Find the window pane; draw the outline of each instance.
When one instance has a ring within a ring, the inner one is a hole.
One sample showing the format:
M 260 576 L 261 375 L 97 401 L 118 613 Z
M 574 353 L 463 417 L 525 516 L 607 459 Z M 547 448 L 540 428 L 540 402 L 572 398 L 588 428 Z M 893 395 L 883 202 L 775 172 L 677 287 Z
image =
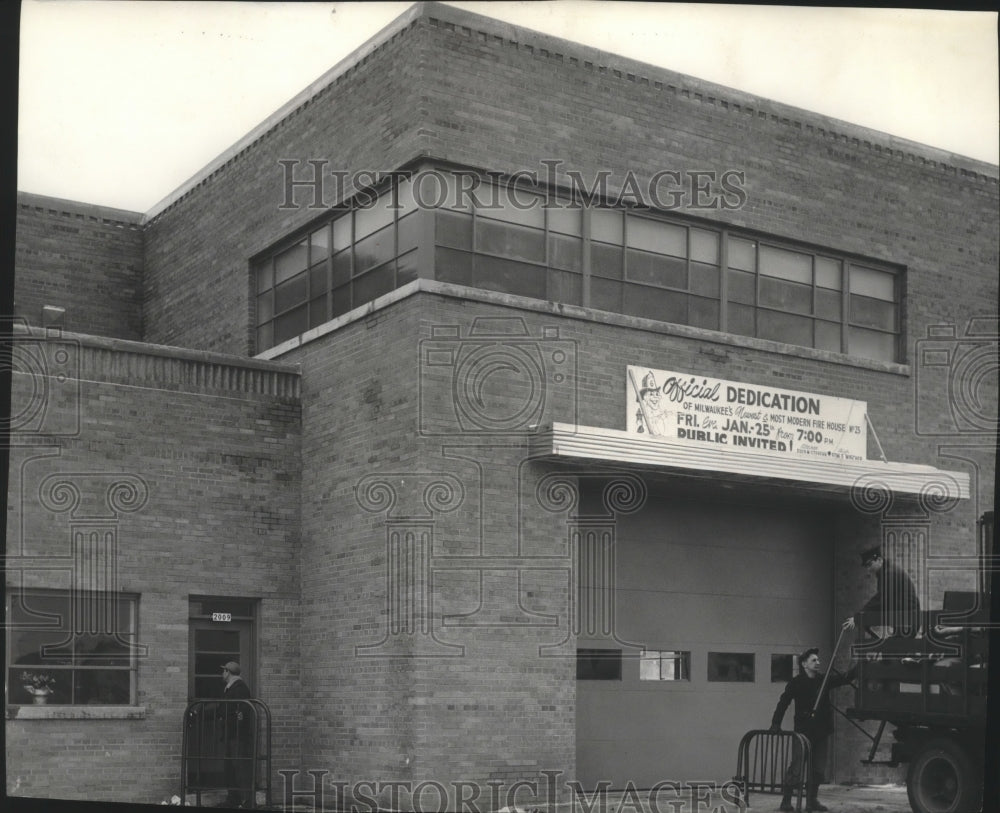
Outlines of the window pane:
M 728 323 L 725 329 L 731 333 L 748 336 L 755 336 L 755 309 L 750 306 L 734 304 L 728 305 Z
M 730 268 L 753 272 L 755 269 L 755 259 L 756 243 L 733 237 L 728 238 L 728 263 Z
M 256 270 L 257 290 L 259 292 L 266 290 L 273 286 L 273 263 L 270 257 L 269 259 L 259 265 Z
M 590 290 L 591 298 L 590 307 L 597 309 L 621 313 L 622 309 L 622 283 L 616 281 L 606 280 L 599 277 L 592 277 Z
M 540 299 L 546 299 L 546 274 L 544 268 L 486 256 L 479 256 L 476 261 L 476 287 Z
M 533 227 L 539 229 L 545 229 L 545 210 L 543 205 L 546 201 L 542 196 L 524 189 L 507 189 L 499 185 L 496 189 L 497 196 L 495 200 L 487 195 L 479 198 L 484 204 L 499 202 L 500 208 L 485 205 L 476 211 L 482 216 L 520 225 Z
M 489 199 L 490 191 L 479 184 L 479 177 L 466 174 L 461 178 L 450 172 L 434 170 L 420 173 L 415 176 L 418 182 L 413 185 L 415 200 L 419 206 L 445 208 L 454 211 L 472 212 L 472 198 Z
M 660 680 L 660 653 L 657 651 L 648 652 L 644 651 L 640 653 L 639 666 L 639 676 L 640 680 Z
M 303 240 L 291 248 L 278 254 L 275 258 L 275 284 L 280 283 L 302 271 L 307 267 L 308 261 L 307 241 Z
M 309 327 L 315 327 L 327 321 L 327 298 L 325 293 L 319 297 L 312 299 L 309 304 Z
M 308 327 L 308 319 L 307 306 L 304 304 L 299 307 L 283 315 L 277 317 L 274 321 L 274 339 L 276 345 L 304 332 Z
M 274 290 L 274 299 L 275 311 L 279 313 L 303 302 L 307 296 L 307 274 L 302 273 L 292 279 L 277 286 Z
M 700 229 L 690 228 L 691 250 L 691 260 L 717 265 L 719 261 L 719 253 L 718 249 L 719 239 L 719 233 Z
M 274 345 L 273 336 L 273 326 L 269 323 L 259 327 L 257 333 L 257 348 L 258 352 L 268 349 Z
M 622 664 L 622 651 L 617 649 L 577 649 L 577 680 L 621 680 Z
M 351 292 L 351 286 L 347 284 L 331 290 L 331 319 L 348 312 L 352 309 Z
M 76 635 L 74 641 L 77 665 L 130 666 L 130 647 L 129 642 L 131 638 L 128 634 L 126 625 L 120 637 L 112 634 L 94 634 L 84 633 Z
M 447 248 L 438 247 L 435 252 L 435 261 L 434 278 L 440 281 L 470 286 L 474 284 L 473 279 L 473 256 L 467 253 Z
M 687 257 L 687 231 L 685 227 L 665 223 L 632 215 L 627 218 L 627 247 L 679 257 Z
M 839 323 L 835 323 L 825 322 L 817 320 L 815 324 L 816 348 L 836 352 L 841 352 L 841 336 L 842 328 Z
M 896 306 L 890 302 L 851 294 L 850 299 L 850 322 L 858 324 L 890 331 L 894 331 L 896 326 Z
M 827 288 L 839 291 L 842 289 L 842 275 L 841 262 L 827 257 L 817 256 L 815 260 L 816 285 L 823 288 Z
M 273 291 L 268 291 L 257 298 L 257 320 L 258 324 L 269 320 L 273 315 Z
M 420 231 L 423 220 L 419 215 L 411 213 L 401 218 L 397 224 L 398 233 L 397 250 L 399 254 L 403 254 L 417 247 L 420 241 Z
M 710 299 L 694 296 L 690 296 L 689 301 L 688 325 L 714 330 L 719 330 L 719 302 L 714 299 Z
M 842 295 L 841 291 L 821 288 L 816 288 L 816 315 L 829 319 L 835 319 L 839 320 L 841 317 Z
M 128 670 L 74 670 L 74 704 L 82 704 L 127 705 L 130 701 L 130 674 Z
M 556 234 L 549 234 L 549 258 L 548 262 L 551 266 L 579 271 L 582 266 L 582 240 L 577 237 L 567 237 Z
M 716 297 L 720 296 L 719 273 L 718 267 L 701 263 L 690 262 L 689 282 L 690 290 L 695 293 Z
M 678 288 L 682 290 L 687 290 L 687 265 L 686 260 L 632 249 L 627 249 L 627 267 L 626 276 L 627 280 L 665 287 Z
M 728 299 L 732 302 L 739 302 L 747 304 L 754 304 L 755 300 L 755 274 L 748 272 L 730 270 L 728 273 Z
M 396 286 L 400 287 L 418 277 L 418 266 L 417 259 L 418 255 L 416 251 L 412 251 L 397 258 L 397 267 Z
M 195 648 L 200 651 L 230 654 L 239 653 L 239 632 L 229 629 L 220 627 L 218 628 L 198 628 L 194 629 L 195 639 Z M 213 657 L 210 662 L 197 661 L 196 672 L 218 672 L 225 660 L 221 660 L 217 657 Z
M 309 296 L 313 298 L 325 292 L 328 288 L 327 273 L 327 266 L 326 261 L 312 267 L 309 273 Z
M 730 653 L 708 652 L 708 682 L 753 682 L 755 678 L 754 671 L 754 653 Z
M 552 301 L 575 305 L 582 305 L 582 274 L 553 270 L 548 271 L 548 299 Z
M 852 327 L 849 331 L 849 337 L 848 352 L 852 355 L 875 360 L 892 362 L 896 360 L 895 346 L 896 340 L 894 335 L 888 334 Z
M 350 246 L 352 241 L 351 225 L 352 223 L 352 213 L 348 212 L 337 219 L 333 222 L 333 250 L 338 251 L 342 250 Z
M 621 312 L 639 317 L 683 324 L 687 324 L 687 295 L 650 287 L 626 284 L 624 288 L 624 305 Z
M 811 313 L 812 307 L 812 290 L 811 286 L 794 283 L 765 276 L 761 276 L 760 280 L 759 303 L 765 306 L 805 314 Z
M 393 264 L 389 263 L 366 273 L 354 280 L 354 307 L 373 300 L 379 296 L 394 289 L 394 271 Z
M 582 208 L 576 207 L 571 207 L 567 204 L 555 206 L 546 209 L 548 227 L 550 231 L 579 237 L 582 233 Z
M 472 215 L 440 209 L 434 212 L 435 222 L 435 240 L 437 244 L 447 246 L 472 250 Z
M 542 205 L 544 201 L 541 196 L 523 189 L 508 189 L 503 186 L 495 186 L 491 188 L 483 186 L 482 190 L 476 192 L 477 199 L 482 205 L 476 209 L 478 215 L 484 218 L 543 229 L 545 220 L 545 211 Z
M 395 218 L 395 212 L 392 206 L 391 196 L 387 194 L 379 197 L 378 201 L 370 208 L 359 208 L 355 210 L 355 241 L 359 240 L 392 223 Z
M 622 250 L 621 246 L 615 246 L 599 243 L 591 243 L 591 269 L 593 274 L 609 278 L 622 279 Z
M 373 267 L 392 259 L 395 250 L 393 228 L 386 228 L 357 242 L 355 246 L 355 259 L 354 272 L 356 276 Z
M 395 192 L 398 209 L 397 219 L 400 219 L 418 208 L 417 202 L 414 196 L 413 185 L 412 180 L 408 178 L 398 180 Z
M 771 682 L 786 682 L 791 680 L 793 676 L 793 663 L 794 655 L 782 654 L 771 654 Z
M 761 338 L 805 346 L 812 346 L 812 319 L 773 311 L 768 311 L 761 309 L 758 313 L 758 331 L 757 335 Z
M 690 652 L 680 651 L 643 651 L 640 655 L 640 680 L 654 680 L 677 681 L 690 679 Z
M 324 225 L 323 227 L 313 232 L 310 236 L 310 263 L 315 264 L 325 260 L 329 253 L 330 235 L 329 225 Z
M 590 233 L 591 239 L 618 245 L 622 245 L 622 212 L 609 209 L 598 208 L 590 211 L 591 221 L 591 229 Z
M 484 220 L 480 220 L 476 227 L 476 250 L 498 255 L 502 257 L 540 262 L 545 262 L 545 236 L 543 231 L 510 224 Z
M 331 286 L 339 286 L 345 284 L 350 280 L 351 274 L 351 256 L 352 252 L 349 249 L 334 255 L 332 263 Z
M 770 276 L 810 285 L 812 284 L 812 269 L 811 256 L 809 255 L 778 248 L 771 246 L 762 245 L 759 252 L 760 268 L 761 275 Z
M 895 279 L 893 274 L 859 266 L 852 265 L 850 269 L 850 292 L 891 302 L 895 302 Z

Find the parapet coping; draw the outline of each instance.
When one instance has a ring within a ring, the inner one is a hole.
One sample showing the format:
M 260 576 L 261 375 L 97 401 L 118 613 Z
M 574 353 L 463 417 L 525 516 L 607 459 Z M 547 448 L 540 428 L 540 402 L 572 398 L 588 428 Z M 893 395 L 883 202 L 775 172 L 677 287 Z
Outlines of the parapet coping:
M 458 299 L 548 314 L 555 316 L 686 338 L 707 344 L 698 352 L 718 360 L 725 360 L 728 347 L 754 350 L 784 357 L 792 356 L 822 362 L 904 376 L 911 375 L 911 365 L 878 361 L 775 341 L 742 336 L 706 329 L 543 300 L 512 294 L 502 293 L 424 278 L 418 278 L 351 311 L 258 354 L 257 359 L 272 360 L 355 322 L 367 319 L 396 303 L 420 293 L 427 293 Z
M 20 208 L 46 212 L 63 216 L 80 218 L 118 225 L 124 225 L 137 230 L 141 228 L 143 213 L 95 204 L 53 197 L 29 192 L 17 191 L 17 203 Z
M 299 365 L 262 359 L 187 348 L 69 332 L 60 329 L 28 327 L 15 322 L 14 339 L 27 336 L 41 343 L 76 344 L 81 352 L 74 365 L 72 358 L 59 366 L 58 374 L 74 370 L 80 373 L 90 368 L 86 357 L 106 354 L 137 359 L 137 363 L 116 364 L 105 359 L 92 366 L 106 373 L 98 380 L 110 383 L 120 382 L 137 385 L 143 382 L 150 382 L 160 389 L 226 391 L 296 398 L 300 395 L 301 371 Z M 55 370 L 50 373 L 42 369 L 41 374 L 56 374 Z M 29 374 L 36 374 L 35 370 L 25 370 Z
M 623 81 L 644 85 L 656 92 L 667 92 L 696 103 L 714 105 L 735 114 L 749 115 L 821 136 L 899 160 L 907 160 L 952 174 L 998 185 L 999 166 L 790 105 L 632 59 L 437 2 L 417 2 L 362 44 L 142 215 L 143 225 L 159 216 L 225 168 L 354 69 L 362 67 L 371 55 L 391 42 L 421 18 L 426 18 L 431 26 L 452 31 L 469 38 L 474 36 L 485 44 L 509 46 L 546 59 L 601 73 Z

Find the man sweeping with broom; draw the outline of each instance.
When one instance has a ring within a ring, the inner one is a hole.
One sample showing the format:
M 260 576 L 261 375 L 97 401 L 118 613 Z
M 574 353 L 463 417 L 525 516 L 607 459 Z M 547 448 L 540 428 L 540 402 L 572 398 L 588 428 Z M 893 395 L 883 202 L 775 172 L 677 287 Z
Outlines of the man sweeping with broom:
M 827 807 L 817 801 L 818 786 L 822 783 L 827 757 L 828 739 L 833 727 L 832 710 L 829 701 L 829 690 L 848 684 L 857 670 L 852 668 L 846 675 L 822 673 L 818 648 L 810 648 L 798 656 L 799 673 L 788 682 L 778 702 L 772 717 L 771 732 L 780 731 L 783 718 L 788 707 L 794 700 L 794 731 L 803 734 L 810 743 L 810 760 L 807 789 L 807 811 L 828 811 Z M 791 800 L 793 790 L 801 781 L 798 771 L 801 755 L 796 741 L 792 764 L 786 772 L 783 783 L 783 794 L 779 810 L 784 812 L 793 811 Z

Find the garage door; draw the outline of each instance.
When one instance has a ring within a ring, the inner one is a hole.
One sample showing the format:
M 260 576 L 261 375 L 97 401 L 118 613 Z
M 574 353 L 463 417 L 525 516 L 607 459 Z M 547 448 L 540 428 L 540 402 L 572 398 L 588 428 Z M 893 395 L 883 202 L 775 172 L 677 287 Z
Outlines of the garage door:
M 739 738 L 750 728 L 765 728 L 789 673 L 793 654 L 813 645 L 821 648 L 825 665 L 832 643 L 832 548 L 828 510 L 795 498 L 710 499 L 652 483 L 646 508 L 617 522 L 614 569 L 615 638 L 639 645 L 630 647 L 605 637 L 578 638 L 577 723 L 577 774 L 584 787 L 595 788 L 603 780 L 615 787 L 651 787 L 662 780 L 729 780 L 733 775 Z M 582 608 L 586 614 L 587 591 L 581 591 Z M 786 727 L 791 727 L 792 711 L 787 712 Z

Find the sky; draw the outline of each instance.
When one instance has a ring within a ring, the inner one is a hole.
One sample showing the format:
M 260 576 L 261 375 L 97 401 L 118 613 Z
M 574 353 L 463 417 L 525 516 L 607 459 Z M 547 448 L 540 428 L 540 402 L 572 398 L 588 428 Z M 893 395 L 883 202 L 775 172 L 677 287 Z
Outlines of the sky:
M 407 3 L 159 2 L 152 0 L 27 0 L 22 4 L 18 112 L 18 189 L 144 213 L 411 5 Z M 1000 124 L 996 14 L 987 12 L 553 0 L 549 2 L 454 2 L 456 6 L 997 165 Z

